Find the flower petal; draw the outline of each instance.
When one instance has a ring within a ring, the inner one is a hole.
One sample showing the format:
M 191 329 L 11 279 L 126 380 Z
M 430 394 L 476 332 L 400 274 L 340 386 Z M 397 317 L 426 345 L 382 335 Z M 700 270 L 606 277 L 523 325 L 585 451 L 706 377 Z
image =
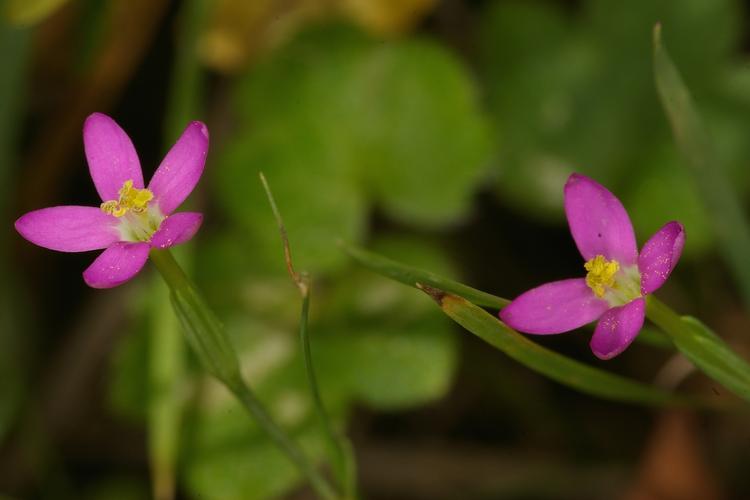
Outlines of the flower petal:
M 118 242 L 106 249 L 83 273 L 83 278 L 88 285 L 94 288 L 111 288 L 126 282 L 141 270 L 147 260 L 150 247 L 148 243 L 136 243 Z
M 589 178 L 580 174 L 571 174 L 564 188 L 565 210 L 572 235 L 580 252 L 586 261 L 600 255 L 610 260 L 615 259 L 622 265 L 631 265 L 636 263 L 637 255 L 636 241 L 632 225 L 627 213 L 618 199 L 603 186 Z
M 156 248 L 163 249 L 186 242 L 192 238 L 198 230 L 202 222 L 203 218 L 202 214 L 193 212 L 180 212 L 167 217 L 161 224 L 159 229 L 154 234 L 151 239 L 151 247 Z
M 140 163 L 135 149 L 129 137 L 111 117 L 100 113 L 94 113 L 86 119 L 83 130 L 84 147 L 92 179 L 100 196 L 103 201 L 117 200 L 119 196 L 118 192 L 126 181 L 132 180 L 134 188 L 143 189 L 143 178 Z
M 597 298 L 586 284 L 585 279 L 569 279 L 545 284 L 524 293 L 514 300 L 499 313 L 501 320 L 509 326 L 522 332 L 536 334 L 553 334 L 567 332 L 591 322 L 600 317 L 610 306 L 605 300 Z
M 209 138 L 207 126 L 198 121 L 190 123 L 181 136 L 167 154 L 152 178 L 148 187 L 154 193 L 154 199 L 152 203 L 157 203 L 163 215 L 169 215 L 183 202 L 192 191 L 201 177 L 207 155 Z
M 99 208 L 80 206 L 58 206 L 36 210 L 28 213 L 19 218 L 15 223 L 16 230 L 27 240 L 41 247 L 64 252 L 81 252 L 105 248 L 120 240 L 120 236 L 117 226 L 117 219 L 102 212 Z
M 638 265 L 641 276 L 641 290 L 643 294 L 651 293 L 661 287 L 668 278 L 680 258 L 685 241 L 685 234 L 684 227 L 679 222 L 673 221 L 666 224 L 645 243 L 638 259 Z
M 590 346 L 594 354 L 601 359 L 610 359 L 624 351 L 630 345 L 642 328 L 645 316 L 645 299 L 641 297 L 621 306 L 610 309 L 600 319 L 590 342 Z

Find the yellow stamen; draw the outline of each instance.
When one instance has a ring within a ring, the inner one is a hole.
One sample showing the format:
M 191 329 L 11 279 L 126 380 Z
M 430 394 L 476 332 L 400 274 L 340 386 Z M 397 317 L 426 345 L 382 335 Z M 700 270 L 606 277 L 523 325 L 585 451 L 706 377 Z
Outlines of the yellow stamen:
M 147 189 L 143 189 L 133 188 L 133 180 L 127 180 L 119 191 L 119 200 L 110 200 L 105 202 L 100 205 L 101 211 L 119 218 L 123 216 L 129 211 L 136 213 L 143 213 L 147 208 L 148 204 L 153 198 L 153 193 Z
M 597 297 L 603 297 L 607 288 L 613 287 L 615 283 L 615 276 L 620 268 L 619 263 L 615 260 L 608 261 L 603 255 L 598 255 L 583 264 L 588 272 L 586 278 L 586 284 L 590 287 Z

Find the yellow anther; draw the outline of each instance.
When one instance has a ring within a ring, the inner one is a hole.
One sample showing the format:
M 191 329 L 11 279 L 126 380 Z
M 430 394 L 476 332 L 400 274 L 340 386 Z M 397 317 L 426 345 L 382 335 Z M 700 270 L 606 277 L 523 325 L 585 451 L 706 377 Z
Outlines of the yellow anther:
M 133 180 L 127 180 L 119 191 L 119 200 L 110 200 L 102 203 L 100 207 L 103 212 L 118 217 L 122 217 L 129 211 L 136 213 L 141 213 L 145 211 L 149 202 L 153 199 L 153 193 L 147 189 L 143 189 L 133 188 Z
M 615 276 L 620 268 L 619 263 L 615 260 L 608 261 L 603 255 L 598 255 L 583 264 L 588 272 L 586 278 L 586 284 L 590 287 L 597 297 L 603 297 L 607 288 L 613 287 L 615 283 Z
M 141 189 L 133 188 L 133 180 L 127 180 L 119 192 L 120 197 L 119 202 L 120 206 L 137 212 L 145 209 L 148 203 L 153 197 L 153 193 L 147 189 Z

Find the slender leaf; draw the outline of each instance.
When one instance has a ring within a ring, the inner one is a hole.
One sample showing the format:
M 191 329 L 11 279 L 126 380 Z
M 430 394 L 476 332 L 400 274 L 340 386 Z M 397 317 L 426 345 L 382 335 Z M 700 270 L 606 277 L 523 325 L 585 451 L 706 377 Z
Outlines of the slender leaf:
M 750 402 L 750 365 L 731 350 L 727 344 L 704 324 L 695 318 L 687 316 L 681 317 L 667 306 L 653 296 L 647 296 L 647 317 L 668 334 L 679 350 L 699 369 L 734 393 Z
M 677 146 L 683 156 L 687 170 L 691 175 L 710 217 L 720 249 L 738 281 L 746 306 L 750 307 L 750 236 L 750 226 L 747 219 L 744 215 L 740 201 L 728 178 L 723 166 L 718 161 L 713 146 L 693 102 L 689 91 L 666 49 L 662 43 L 661 34 L 661 27 L 658 23 L 653 30 L 654 69 L 657 89 L 663 106 L 671 125 Z
M 609 399 L 654 405 L 665 404 L 688 404 L 688 399 L 584 364 L 540 346 L 507 326 L 479 306 L 502 308 L 508 301 L 432 273 L 407 266 L 370 252 L 348 245 L 342 245 L 346 252 L 358 262 L 373 271 L 405 284 L 417 287 L 429 293 L 439 304 L 444 312 L 460 325 L 524 365 L 563 384 L 585 393 Z M 469 300 L 477 300 L 475 304 Z M 452 295 L 445 292 L 458 294 Z
M 480 306 L 501 309 L 511 301 L 476 289 L 430 272 L 405 265 L 379 255 L 342 242 L 341 247 L 357 262 L 375 272 L 407 285 L 414 286 L 418 283 L 426 284 L 460 296 Z
M 505 325 L 486 311 L 463 298 L 430 288 L 423 287 L 438 303 L 445 314 L 469 331 L 522 364 L 558 382 L 582 392 L 607 399 L 651 405 L 674 404 L 688 404 L 688 398 L 678 395 L 589 366 L 542 347 Z

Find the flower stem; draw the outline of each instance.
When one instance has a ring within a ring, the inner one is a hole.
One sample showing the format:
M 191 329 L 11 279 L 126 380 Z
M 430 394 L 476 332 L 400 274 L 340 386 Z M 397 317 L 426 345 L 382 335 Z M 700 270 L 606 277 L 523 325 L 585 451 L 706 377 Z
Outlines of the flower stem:
M 347 500 L 356 498 L 356 487 L 354 457 L 347 439 L 334 429 L 330 419 L 323 403 L 313 365 L 308 328 L 309 305 L 310 299 L 309 286 L 303 296 L 299 333 L 304 355 L 304 361 L 310 390 L 312 394 L 315 409 L 319 422 L 327 441 L 330 454 L 338 477 Z
M 332 486 L 318 471 L 302 450 L 274 420 L 243 379 L 240 370 L 237 356 L 222 325 L 168 250 L 152 250 L 150 254 L 151 259 L 170 288 L 173 308 L 183 327 L 187 340 L 198 356 L 207 371 L 217 378 L 233 393 L 280 450 L 285 453 L 307 479 L 320 498 L 327 500 L 335 500 L 339 498 Z
M 288 238 L 285 226 L 269 185 L 262 171 L 259 176 L 278 226 L 282 242 L 286 267 L 290 276 L 299 290 L 302 300 L 302 307 L 300 321 L 299 332 L 308 383 L 312 396 L 314 408 L 320 425 L 326 438 L 330 456 L 341 487 L 347 500 L 356 498 L 356 469 L 355 460 L 351 444 L 345 436 L 335 430 L 322 400 L 313 364 L 308 327 L 309 319 L 310 287 L 310 276 L 304 272 L 297 272 L 294 267 Z
M 681 318 L 675 311 L 652 295 L 648 295 L 646 312 L 648 319 L 658 326 L 662 330 L 672 339 L 685 335 L 686 326 Z

